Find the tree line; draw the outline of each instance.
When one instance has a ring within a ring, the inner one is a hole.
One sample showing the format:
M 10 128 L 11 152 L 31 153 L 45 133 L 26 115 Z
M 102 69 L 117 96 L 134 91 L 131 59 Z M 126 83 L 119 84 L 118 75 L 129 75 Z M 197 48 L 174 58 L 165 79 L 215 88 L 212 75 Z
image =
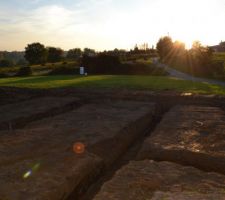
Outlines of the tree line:
M 177 41 L 173 41 L 171 37 L 166 36 L 160 38 L 157 43 L 156 48 L 152 47 L 151 49 L 147 48 L 138 48 L 138 45 L 135 45 L 134 49 L 131 49 L 130 51 L 115 49 L 111 51 L 96 52 L 95 50 L 88 48 L 83 49 L 77 48 L 73 48 L 66 52 L 60 48 L 54 47 L 46 47 L 40 43 L 36 43 L 28 44 L 25 48 L 25 52 L 20 53 L 20 65 L 25 66 L 29 64 L 32 65 L 36 65 L 48 63 L 53 63 L 70 60 L 71 61 L 82 61 L 83 56 L 95 56 L 101 54 L 118 57 L 122 61 L 127 61 L 136 62 L 134 61 L 141 58 L 146 59 L 151 57 L 155 57 L 159 56 L 161 61 L 162 62 L 171 66 L 181 71 L 189 73 L 193 75 L 214 77 L 225 74 L 224 69 L 224 61 L 215 61 L 213 58 L 213 48 L 203 46 L 200 42 L 194 42 L 191 49 L 186 49 L 184 43 Z M 12 66 L 12 61 L 9 59 L 4 59 L 0 51 L 0 66 Z M 23 59 L 21 59 L 21 54 Z
M 95 50 L 87 48 L 86 47 L 83 51 L 79 48 L 70 49 L 65 56 L 65 52 L 60 48 L 52 47 L 45 47 L 43 44 L 39 43 L 31 43 L 33 44 L 28 44 L 26 48 L 25 46 L 25 57 L 27 61 L 28 61 L 30 65 L 40 64 L 44 64 L 48 62 L 50 63 L 54 63 L 62 61 L 65 58 L 70 60 L 74 60 L 78 59 L 83 55 L 95 54 Z
M 10 67 L 15 65 L 20 66 L 26 64 L 26 61 L 24 57 L 24 52 L 12 51 L 14 52 L 0 51 L 0 67 Z
M 21 66 L 25 66 L 29 64 L 31 65 L 35 65 L 49 63 L 54 63 L 62 61 L 76 61 L 80 60 L 84 56 L 94 56 L 100 54 L 115 56 L 118 56 L 122 60 L 126 61 L 127 60 L 135 60 L 141 57 L 146 58 L 150 56 L 157 56 L 156 50 L 152 48 L 151 49 L 147 48 L 143 49 L 139 48 L 135 45 L 134 49 L 129 50 L 129 51 L 121 49 L 117 49 L 99 52 L 97 52 L 93 49 L 87 48 L 82 49 L 78 48 L 74 48 L 69 50 L 70 51 L 65 51 L 60 48 L 54 47 L 46 47 L 42 44 L 37 42 L 38 43 L 34 43 L 28 44 L 25 48 L 25 52 L 16 52 L 20 57 L 14 56 L 14 52 L 7 52 L 7 58 L 5 55 L 6 53 L 2 54 L 0 53 L 0 67 Z
M 133 51 L 132 48 L 130 51 L 115 49 L 111 51 L 96 52 L 94 49 L 86 48 L 82 50 L 79 48 L 70 49 L 65 56 L 65 53 L 62 49 L 53 47 L 46 47 L 42 44 L 38 43 L 31 43 L 33 44 L 28 44 L 26 48 L 25 49 L 25 57 L 26 59 L 31 65 L 36 64 L 42 64 L 48 62 L 52 63 L 62 61 L 63 59 L 64 58 L 68 60 L 78 60 L 82 58 L 84 56 L 95 56 L 99 54 L 109 55 L 113 56 L 117 56 L 122 60 L 126 60 L 130 58 L 134 58 L 144 56 L 142 57 L 146 57 L 150 55 L 152 56 L 156 56 L 156 50 L 154 49 L 139 49 L 136 45 Z M 136 57 L 134 55 L 138 55 Z
M 157 49 L 161 62 L 162 62 L 181 71 L 183 71 L 189 73 L 193 75 L 208 77 L 214 77 L 225 74 L 224 69 L 224 61 L 215 61 L 213 58 L 213 54 L 214 50 L 210 47 L 204 46 L 199 42 L 195 41 L 190 49 L 185 49 L 185 44 L 181 42 L 177 41 L 173 42 L 172 38 L 168 36 L 167 36 L 160 38 L 157 44 Z

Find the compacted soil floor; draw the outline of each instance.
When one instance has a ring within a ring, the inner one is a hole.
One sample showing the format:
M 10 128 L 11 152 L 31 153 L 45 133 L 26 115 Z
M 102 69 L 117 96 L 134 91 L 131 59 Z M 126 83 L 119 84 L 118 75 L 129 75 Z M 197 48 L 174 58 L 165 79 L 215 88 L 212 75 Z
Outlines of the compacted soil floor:
M 210 96 L 188 95 L 169 92 L 157 93 L 149 91 L 109 90 L 100 90 L 62 89 L 40 90 L 9 88 L 0 88 L 0 200 L 32 200 L 111 199 L 117 200 L 140 199 L 179 199 L 183 200 L 188 199 L 225 199 L 225 98 L 217 96 Z

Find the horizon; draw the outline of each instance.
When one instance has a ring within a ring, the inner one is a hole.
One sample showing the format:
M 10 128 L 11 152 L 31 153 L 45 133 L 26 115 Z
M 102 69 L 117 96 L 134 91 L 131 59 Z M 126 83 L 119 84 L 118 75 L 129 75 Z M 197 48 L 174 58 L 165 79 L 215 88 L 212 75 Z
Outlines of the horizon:
M 30 43 L 39 42 L 47 46 L 59 47 L 65 50 L 78 47 L 82 49 L 86 47 L 94 49 L 98 51 L 116 49 L 114 48 L 129 50 L 136 44 L 148 43 L 150 47 L 156 44 L 159 38 L 168 34 L 174 41 L 178 40 L 185 43 L 188 49 L 193 41 L 199 40 L 203 45 L 217 45 L 220 41 L 225 40 L 225 29 L 222 29 L 222 25 L 225 20 L 225 0 L 197 0 L 199 1 L 191 0 L 187 1 L 173 0 L 168 1 L 164 0 L 153 0 L 150 2 L 146 0 L 135 1 L 133 0 L 125 0 L 121 2 L 118 0 L 86 0 L 85 2 L 80 0 L 64 0 L 63 2 L 58 0 L 51 0 L 47 1 L 41 0 L 9 0 L 6 2 L 0 2 L 0 7 L 1 11 L 0 18 L 0 34 L 1 38 L 0 51 L 24 51 L 25 46 Z

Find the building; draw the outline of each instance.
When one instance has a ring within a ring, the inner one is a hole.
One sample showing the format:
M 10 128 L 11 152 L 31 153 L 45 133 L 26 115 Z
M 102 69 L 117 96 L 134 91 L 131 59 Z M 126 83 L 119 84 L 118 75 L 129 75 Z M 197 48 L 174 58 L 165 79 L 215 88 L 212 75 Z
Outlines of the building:
M 211 46 L 209 47 L 216 52 L 225 52 L 225 42 L 221 42 L 219 45 Z

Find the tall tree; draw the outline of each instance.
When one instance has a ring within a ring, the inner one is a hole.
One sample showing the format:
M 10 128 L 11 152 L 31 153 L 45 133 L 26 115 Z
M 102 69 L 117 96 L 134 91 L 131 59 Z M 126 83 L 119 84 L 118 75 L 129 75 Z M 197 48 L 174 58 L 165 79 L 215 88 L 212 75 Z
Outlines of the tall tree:
M 82 50 L 79 48 L 73 48 L 75 49 L 70 49 L 67 54 L 67 58 L 72 60 L 76 60 L 80 58 L 82 55 Z
M 161 60 L 161 61 L 166 62 L 170 59 L 173 52 L 173 44 L 172 40 L 169 36 L 165 36 L 165 37 L 160 38 L 157 44 L 157 47 L 156 47 Z
M 48 50 L 48 59 L 47 57 L 48 62 L 54 63 L 57 62 L 61 61 L 63 56 L 63 50 L 59 48 L 51 47 L 47 48 Z
M 190 55 L 192 62 L 192 67 L 194 71 L 197 75 L 207 75 L 211 74 L 213 69 L 212 68 L 211 66 L 212 56 L 213 53 L 211 49 L 202 45 L 199 41 L 195 41 L 192 46 L 192 47 L 189 51 L 189 55 Z
M 25 57 L 28 62 L 32 65 L 33 64 L 42 64 L 46 62 L 47 60 L 47 50 L 44 45 L 43 45 L 39 43 L 31 43 L 33 44 L 28 44 L 26 48 L 25 49 Z
M 83 54 L 88 56 L 92 56 L 95 55 L 95 50 L 88 48 L 84 48 Z

